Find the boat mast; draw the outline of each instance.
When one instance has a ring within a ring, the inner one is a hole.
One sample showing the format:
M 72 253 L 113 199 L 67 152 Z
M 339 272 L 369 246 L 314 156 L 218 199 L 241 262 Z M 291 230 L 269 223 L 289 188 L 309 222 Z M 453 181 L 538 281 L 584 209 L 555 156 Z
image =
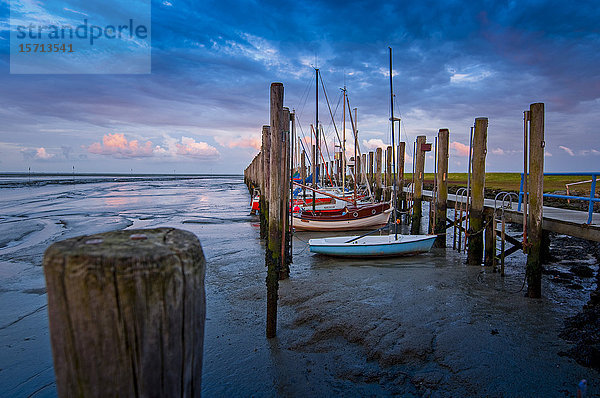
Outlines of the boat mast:
M 345 149 L 346 136 L 345 129 L 345 124 L 346 120 L 345 116 L 346 108 L 346 87 L 344 84 L 343 93 L 343 132 L 342 151 L 341 156 L 342 170 L 342 192 L 345 193 L 345 182 L 346 170 Z
M 354 136 L 355 140 L 354 141 L 354 164 L 353 169 L 354 179 L 353 177 L 354 183 L 354 205 L 356 206 L 357 183 L 357 167 L 356 169 L 357 161 L 357 150 L 358 142 L 357 138 L 358 132 L 358 127 L 357 108 L 354 108 L 355 114 L 354 121 L 355 119 L 355 128 L 356 130 Z
M 397 197 L 396 178 L 395 172 L 396 174 L 395 158 L 394 153 L 396 149 L 394 139 L 394 105 L 393 82 L 392 53 L 391 46 L 389 49 L 389 55 L 390 77 L 390 91 L 391 127 L 392 158 L 392 166 L 393 174 L 392 172 L 393 186 L 393 218 L 394 224 L 395 238 L 397 241 L 397 234 L 396 221 L 397 217 L 396 212 Z
M 313 213 L 316 209 L 316 188 L 317 188 L 316 179 L 318 168 L 318 162 L 319 140 L 319 133 L 318 124 L 319 126 L 318 117 L 318 97 L 319 73 L 319 69 L 315 67 L 316 77 L 316 89 L 315 116 L 315 134 L 316 140 L 314 161 L 313 168 L 313 187 L 315 190 L 313 190 L 312 207 Z

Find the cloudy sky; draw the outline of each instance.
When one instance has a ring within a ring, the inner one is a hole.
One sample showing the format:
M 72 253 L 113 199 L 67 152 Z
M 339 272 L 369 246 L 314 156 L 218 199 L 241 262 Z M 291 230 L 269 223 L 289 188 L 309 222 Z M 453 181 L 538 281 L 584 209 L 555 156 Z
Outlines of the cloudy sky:
M 435 1 L 413 0 L 376 2 L 370 1 L 151 1 L 151 73 L 130 75 L 106 74 L 10 74 L 10 1 L 0 0 L 0 172 L 19 171 L 92 172 L 209 173 L 241 173 L 259 150 L 261 126 L 268 123 L 269 86 L 272 81 L 285 83 L 285 105 L 295 110 L 306 137 L 314 120 L 314 66 L 320 69 L 338 125 L 341 117 L 340 87 L 347 86 L 351 106 L 358 108 L 359 141 L 363 152 L 389 143 L 389 102 L 388 45 L 393 48 L 396 115 L 402 117 L 402 137 L 411 153 L 416 135 L 426 135 L 431 142 L 440 128 L 449 128 L 451 145 L 450 171 L 465 171 L 469 132 L 475 117 L 489 117 L 487 171 L 519 171 L 522 167 L 522 112 L 535 102 L 546 103 L 546 171 L 598 171 L 600 164 L 600 9 L 595 1 Z M 73 1 L 13 0 L 13 4 L 57 9 L 75 15 L 90 15 Z M 320 103 L 321 122 L 329 140 L 334 135 L 326 104 Z

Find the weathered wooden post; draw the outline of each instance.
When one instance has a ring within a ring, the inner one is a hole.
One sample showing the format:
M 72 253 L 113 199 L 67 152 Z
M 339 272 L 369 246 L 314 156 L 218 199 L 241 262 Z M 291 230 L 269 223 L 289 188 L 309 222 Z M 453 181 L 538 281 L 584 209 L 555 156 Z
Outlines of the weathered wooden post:
M 398 198 L 397 209 L 406 210 L 406 194 L 404 191 L 404 179 L 405 157 L 405 143 L 401 141 L 397 147 L 397 180 Z
M 367 175 L 368 166 L 367 161 L 367 154 L 365 153 L 366 154 L 362 154 L 362 158 L 361 162 L 362 166 L 362 170 L 361 175 L 359 181 L 360 179 L 361 184 L 366 184 L 367 182 L 364 177 Z M 364 176 L 363 176 L 362 172 L 364 172 Z
M 544 120 L 545 116 L 544 103 L 535 103 L 530 105 L 529 165 L 529 204 L 528 235 L 529 251 L 527 257 L 527 295 L 531 298 L 541 298 L 541 259 L 543 239 L 542 225 L 543 213 L 543 183 L 544 161 Z
M 302 150 L 301 159 L 301 168 L 300 174 L 301 172 L 302 185 L 306 185 L 307 172 L 306 163 L 306 155 L 305 150 Z M 303 196 L 303 200 L 306 200 L 306 190 L 303 186 L 302 190 Z
M 283 113 L 283 106 L 284 88 L 282 83 L 272 83 L 270 90 L 270 125 L 271 137 L 270 160 L 270 185 L 268 238 L 265 257 L 267 269 L 266 283 L 267 287 L 267 316 L 266 335 L 268 339 L 276 336 L 278 288 L 279 273 L 282 268 L 282 248 L 284 232 L 282 216 L 283 200 L 282 185 L 284 185 L 284 178 L 281 165 L 284 149 L 282 133 L 284 128 Z
M 290 135 L 290 120 L 291 120 L 289 108 L 284 107 L 282 118 L 282 161 L 280 166 L 282 175 L 281 188 L 282 194 L 281 207 L 282 205 L 281 213 L 283 220 L 282 236 L 281 257 L 282 255 L 281 268 L 279 274 L 279 279 L 282 280 L 289 278 L 290 270 L 289 265 L 291 261 L 289 255 L 290 249 L 289 245 L 291 236 L 289 232 L 289 214 L 290 192 Z
M 385 197 L 385 201 L 389 201 L 391 198 L 391 196 L 393 185 L 392 177 L 393 178 L 392 170 L 393 150 L 392 146 L 388 146 L 386 149 L 386 167 L 385 174 L 386 176 L 385 181 L 386 191 Z
M 370 186 L 372 191 L 374 191 L 374 155 L 373 151 L 370 151 L 368 155 L 368 182 Z
M 485 173 L 485 164 L 487 149 L 487 135 L 488 119 L 481 117 L 475 119 L 475 126 L 473 140 L 472 171 L 471 182 L 472 198 L 469 210 L 468 252 L 467 261 L 468 265 L 481 265 L 483 260 L 483 247 L 484 239 L 483 235 L 484 221 L 484 213 L 483 215 L 484 203 Z
M 355 173 L 356 183 L 359 184 L 361 183 L 361 167 L 363 167 L 361 163 L 361 158 L 358 154 L 355 161 Z
M 425 157 L 425 152 L 426 136 L 418 136 L 416 140 L 416 150 L 414 155 L 415 169 L 415 174 L 413 177 L 414 181 L 413 210 L 411 224 L 411 234 L 420 234 L 420 230 L 422 214 L 422 196 L 424 175 Z
M 200 396 L 203 355 L 203 344 L 205 313 L 205 294 L 204 287 L 205 261 L 201 245 L 196 236 L 189 232 L 171 228 L 160 228 L 144 230 L 123 230 L 73 238 L 52 244 L 45 252 L 43 262 L 48 298 L 49 325 L 58 395 L 62 397 L 149 396 Z
M 269 176 L 270 172 L 270 146 L 271 142 L 270 131 L 270 126 L 264 125 L 262 128 L 262 144 L 261 148 L 262 160 L 262 176 L 260 190 L 261 188 L 259 205 L 260 211 L 260 238 L 265 239 L 267 235 L 268 223 L 268 204 L 270 180 Z
M 447 179 L 448 169 L 449 145 L 449 129 L 440 129 L 438 133 L 438 144 L 437 148 L 438 152 L 437 159 L 437 183 L 436 213 L 435 216 L 435 233 L 439 234 L 435 242 L 435 247 L 446 247 L 446 229 L 447 209 L 448 187 Z
M 376 158 L 375 181 L 375 187 L 374 191 L 375 193 L 375 197 L 377 201 L 381 201 L 382 195 L 382 148 L 376 148 Z

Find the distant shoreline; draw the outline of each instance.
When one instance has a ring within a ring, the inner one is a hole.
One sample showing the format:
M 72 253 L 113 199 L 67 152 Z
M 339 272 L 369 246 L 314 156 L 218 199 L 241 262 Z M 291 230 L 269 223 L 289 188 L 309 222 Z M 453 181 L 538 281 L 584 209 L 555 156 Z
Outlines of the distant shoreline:
M 0 177 L 27 177 L 31 176 L 42 177 L 74 177 L 72 176 L 81 177 L 243 177 L 243 174 L 186 174 L 152 173 L 64 173 L 42 172 L 0 172 Z

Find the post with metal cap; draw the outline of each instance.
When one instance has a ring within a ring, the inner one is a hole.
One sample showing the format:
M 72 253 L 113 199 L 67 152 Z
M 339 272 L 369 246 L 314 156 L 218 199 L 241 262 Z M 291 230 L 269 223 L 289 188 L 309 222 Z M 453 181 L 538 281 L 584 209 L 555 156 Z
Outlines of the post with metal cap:
M 438 140 L 437 173 L 437 187 L 438 189 L 436 201 L 436 212 L 435 233 L 439 234 L 435 241 L 435 247 L 446 247 L 446 227 L 447 209 L 448 187 L 447 177 L 448 172 L 449 142 L 449 129 L 440 129 L 438 133 Z
M 527 276 L 527 295 L 531 298 L 541 298 L 541 261 L 543 238 L 542 230 L 543 208 L 543 183 L 544 161 L 544 103 L 535 103 L 530 105 L 529 167 L 529 206 L 528 229 L 528 237 L 529 251 L 527 257 L 527 264 L 526 268 Z
M 467 264 L 472 265 L 481 265 L 483 260 L 484 226 L 484 199 L 485 177 L 485 162 L 487 150 L 487 136 L 488 118 L 479 117 L 475 119 L 475 126 L 473 140 L 472 171 L 471 183 L 472 197 L 471 205 L 469 209 L 468 251 L 467 258 Z
M 285 161 L 283 134 L 284 128 L 284 117 L 283 106 L 284 88 L 282 83 L 272 83 L 270 89 L 270 125 L 271 137 L 270 160 L 270 187 L 268 237 L 265 260 L 267 268 L 266 284 L 267 288 L 267 316 L 266 335 L 268 339 L 276 336 L 278 289 L 279 275 L 283 262 L 282 249 L 284 242 L 284 219 L 283 209 L 284 191 L 287 191 L 281 164 Z
M 416 140 L 416 149 L 414 155 L 414 173 L 413 177 L 414 183 L 413 206 L 413 212 L 411 222 L 411 234 L 420 234 L 422 213 L 422 196 L 424 175 L 425 155 L 424 145 L 426 144 L 426 136 L 418 136 Z

